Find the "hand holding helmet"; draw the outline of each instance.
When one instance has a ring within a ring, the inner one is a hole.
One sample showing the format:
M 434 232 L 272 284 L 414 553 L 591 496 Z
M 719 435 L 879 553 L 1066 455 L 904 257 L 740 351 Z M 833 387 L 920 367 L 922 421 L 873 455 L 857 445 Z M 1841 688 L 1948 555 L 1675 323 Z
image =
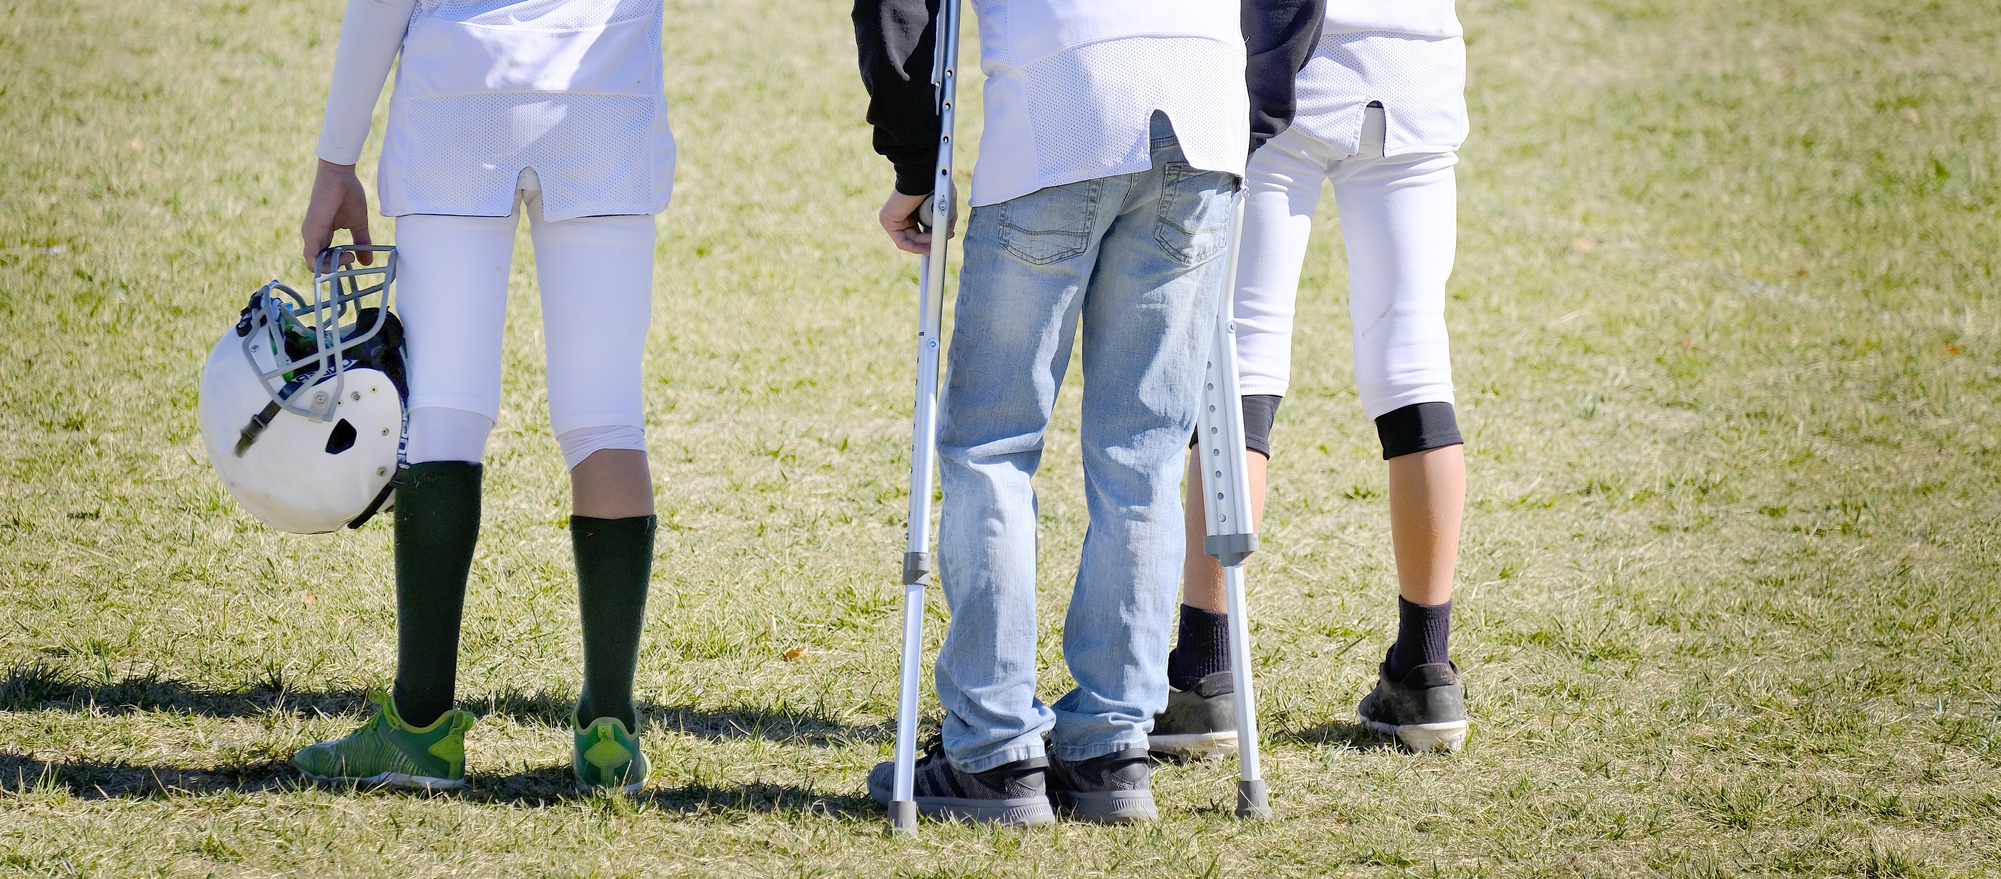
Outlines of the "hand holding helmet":
M 394 248 L 366 246 L 334 247 L 319 253 L 310 300 L 276 279 L 258 290 L 210 354 L 203 373 L 197 414 L 211 462 L 228 491 L 253 515 L 277 529 L 298 533 L 321 533 L 361 525 L 388 503 L 402 465 L 407 419 L 402 327 L 388 307 L 397 264 Z M 368 266 L 379 251 L 385 258 L 379 267 Z
M 372 263 L 372 240 L 369 233 L 367 195 L 352 165 L 340 165 L 321 159 L 318 163 L 312 191 L 301 229 L 304 258 L 312 264 L 331 247 L 334 233 L 342 229 L 349 231 L 354 247 L 351 253 L 343 256 L 341 266 L 345 267 L 357 261 L 364 266 Z

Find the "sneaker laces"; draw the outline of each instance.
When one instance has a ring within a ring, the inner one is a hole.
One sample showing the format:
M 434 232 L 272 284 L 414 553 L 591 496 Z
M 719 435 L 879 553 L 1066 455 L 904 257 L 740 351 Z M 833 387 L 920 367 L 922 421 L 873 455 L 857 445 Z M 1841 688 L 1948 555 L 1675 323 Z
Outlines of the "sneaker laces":
M 372 689 L 366 695 L 366 701 L 376 706 L 377 710 L 369 715 L 365 721 L 356 729 L 356 734 L 378 727 L 389 729 L 388 718 L 394 709 L 388 693 L 382 690 Z

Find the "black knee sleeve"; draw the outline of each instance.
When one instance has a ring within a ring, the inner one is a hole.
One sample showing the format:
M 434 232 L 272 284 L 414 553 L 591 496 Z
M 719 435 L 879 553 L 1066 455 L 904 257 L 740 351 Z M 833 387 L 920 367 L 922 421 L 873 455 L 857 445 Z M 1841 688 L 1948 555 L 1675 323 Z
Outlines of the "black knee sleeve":
M 1282 399 L 1281 395 L 1246 395 L 1241 398 L 1246 447 L 1263 455 L 1268 459 L 1271 455 L 1269 441 L 1277 410 Z M 1189 444 L 1192 448 L 1199 444 L 1199 434 L 1192 434 Z
M 1423 402 L 1402 407 L 1385 414 L 1375 421 L 1385 460 L 1424 451 L 1463 443 L 1457 424 L 1453 405 L 1445 402 Z

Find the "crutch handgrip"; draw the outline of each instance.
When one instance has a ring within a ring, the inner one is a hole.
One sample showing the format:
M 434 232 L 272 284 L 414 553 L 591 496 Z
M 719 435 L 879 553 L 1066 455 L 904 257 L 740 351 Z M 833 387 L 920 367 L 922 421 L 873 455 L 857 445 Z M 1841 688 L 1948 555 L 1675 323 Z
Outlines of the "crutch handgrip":
M 929 232 L 936 226 L 935 217 L 940 201 L 935 190 L 912 212 L 911 219 L 924 231 Z M 948 184 L 946 191 L 947 214 L 948 218 L 956 216 L 956 187 Z M 952 224 L 948 222 L 946 231 L 950 232 Z

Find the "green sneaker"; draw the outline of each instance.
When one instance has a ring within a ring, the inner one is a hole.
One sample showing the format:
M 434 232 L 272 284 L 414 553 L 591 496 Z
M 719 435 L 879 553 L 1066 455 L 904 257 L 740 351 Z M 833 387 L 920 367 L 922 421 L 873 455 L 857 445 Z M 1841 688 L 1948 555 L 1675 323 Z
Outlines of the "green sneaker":
M 410 728 L 397 714 L 393 699 L 378 690 L 367 697 L 380 709 L 353 733 L 341 739 L 311 745 L 294 755 L 293 762 L 311 781 L 324 784 L 380 785 L 427 790 L 454 790 L 464 788 L 464 736 L 475 720 L 471 713 L 452 709 L 425 728 Z
M 587 729 L 581 728 L 573 711 L 570 721 L 574 738 L 573 757 L 574 772 L 580 783 L 589 788 L 616 788 L 626 794 L 637 792 L 648 778 L 650 770 L 636 735 L 629 731 L 621 720 L 604 716 L 593 721 Z

